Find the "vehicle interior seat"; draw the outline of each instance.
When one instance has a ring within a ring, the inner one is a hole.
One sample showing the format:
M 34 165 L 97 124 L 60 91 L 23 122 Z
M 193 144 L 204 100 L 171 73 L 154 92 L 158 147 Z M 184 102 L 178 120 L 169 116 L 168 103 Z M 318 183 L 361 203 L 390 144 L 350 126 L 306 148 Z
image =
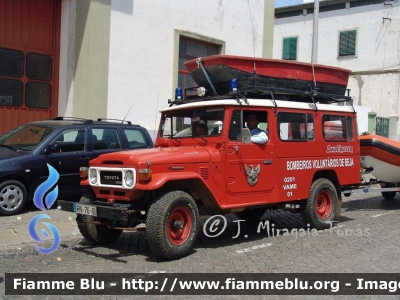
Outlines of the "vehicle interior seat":
M 107 143 L 108 147 L 106 148 L 111 149 L 117 149 L 121 147 L 117 133 L 115 129 L 105 129 L 103 133 L 103 141 Z

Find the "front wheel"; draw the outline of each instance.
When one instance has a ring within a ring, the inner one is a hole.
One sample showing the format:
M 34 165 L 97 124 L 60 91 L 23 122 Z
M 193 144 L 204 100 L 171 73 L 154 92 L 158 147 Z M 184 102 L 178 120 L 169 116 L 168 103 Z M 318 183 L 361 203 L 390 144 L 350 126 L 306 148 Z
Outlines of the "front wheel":
M 0 183 L 0 215 L 14 215 L 19 213 L 24 208 L 27 203 L 28 199 L 27 192 L 25 186 L 21 182 L 14 180 L 8 180 Z
M 113 242 L 120 237 L 123 231 L 119 229 L 108 228 L 108 227 L 101 225 L 97 225 L 92 222 L 98 221 L 102 220 L 93 216 L 78 214 L 76 219 L 79 230 L 83 237 L 87 240 L 93 243 L 98 244 L 105 244 Z M 78 204 L 89 204 L 95 201 L 95 197 L 92 191 L 85 193 L 81 198 Z
M 332 222 L 335 218 L 337 213 L 338 199 L 337 192 L 333 183 L 329 180 L 321 178 L 316 180 L 312 185 L 309 194 L 309 198 L 301 203 L 300 209 L 303 221 L 307 224 L 310 224 L 311 227 L 320 230 L 330 228 Z
M 196 239 L 199 225 L 199 215 L 197 206 L 194 200 L 188 193 L 181 191 L 173 191 L 165 194 L 152 205 L 149 210 L 146 223 L 146 229 L 147 237 L 150 249 L 156 254 L 166 259 L 177 259 L 187 255 L 191 250 Z

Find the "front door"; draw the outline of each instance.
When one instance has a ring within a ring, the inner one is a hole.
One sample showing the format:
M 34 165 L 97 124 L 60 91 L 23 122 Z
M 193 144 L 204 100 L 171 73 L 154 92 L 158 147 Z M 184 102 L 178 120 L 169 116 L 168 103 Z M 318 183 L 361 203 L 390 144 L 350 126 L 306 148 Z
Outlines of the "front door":
M 268 120 L 268 113 L 264 110 L 233 110 L 231 117 L 228 140 L 226 150 L 226 180 L 227 192 L 231 195 L 241 195 L 246 197 L 228 197 L 228 199 L 238 199 L 227 201 L 239 201 L 244 204 L 247 203 L 266 202 L 266 195 L 274 189 L 275 183 L 274 177 L 275 171 L 275 162 L 274 147 L 272 139 L 268 134 Z M 244 124 L 246 127 L 246 119 L 249 114 L 258 115 L 258 127 L 266 131 L 269 139 L 267 143 L 254 143 L 246 144 L 241 141 L 241 130 Z M 226 203 L 230 205 L 237 203 Z
M 94 156 L 94 153 L 88 151 L 88 139 L 87 128 L 83 127 L 78 127 L 80 128 L 68 129 L 63 131 L 54 139 L 49 143 L 57 146 L 54 152 L 44 155 L 43 156 L 47 163 L 54 167 L 60 175 L 58 182 L 59 192 L 60 195 L 70 195 L 81 193 L 87 188 L 80 186 L 80 179 L 79 170 L 81 166 L 87 166 L 88 161 Z

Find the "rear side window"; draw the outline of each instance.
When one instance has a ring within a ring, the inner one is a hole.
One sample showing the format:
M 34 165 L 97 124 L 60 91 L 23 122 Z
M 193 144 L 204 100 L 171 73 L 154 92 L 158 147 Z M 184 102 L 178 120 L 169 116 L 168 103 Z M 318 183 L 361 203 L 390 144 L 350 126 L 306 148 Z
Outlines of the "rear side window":
M 127 138 L 129 149 L 142 148 L 146 148 L 144 147 L 148 146 L 145 138 L 142 132 L 142 131 L 135 129 L 127 129 L 129 128 L 123 129 L 123 130 Z
M 352 117 L 347 116 L 327 115 L 322 116 L 322 124 L 324 139 L 328 141 L 340 141 L 353 140 L 354 138 L 353 130 L 352 125 Z
M 285 112 L 279 112 L 278 115 L 278 133 L 280 140 L 287 141 L 301 141 L 314 140 L 314 119 L 312 114 L 291 113 Z
M 105 128 L 97 127 L 98 128 L 93 128 L 92 133 L 93 131 L 93 148 L 94 150 L 115 149 L 121 149 L 121 143 L 118 135 L 117 128 L 108 128 L 110 127 Z

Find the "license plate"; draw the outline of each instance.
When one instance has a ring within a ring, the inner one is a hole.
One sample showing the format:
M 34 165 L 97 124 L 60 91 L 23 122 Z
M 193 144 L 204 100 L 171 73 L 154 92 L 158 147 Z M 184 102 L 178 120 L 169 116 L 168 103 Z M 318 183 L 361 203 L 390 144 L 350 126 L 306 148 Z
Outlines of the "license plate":
M 89 205 L 85 205 L 77 204 L 76 209 L 76 213 L 81 214 L 93 216 L 97 216 L 97 207 L 95 206 Z

